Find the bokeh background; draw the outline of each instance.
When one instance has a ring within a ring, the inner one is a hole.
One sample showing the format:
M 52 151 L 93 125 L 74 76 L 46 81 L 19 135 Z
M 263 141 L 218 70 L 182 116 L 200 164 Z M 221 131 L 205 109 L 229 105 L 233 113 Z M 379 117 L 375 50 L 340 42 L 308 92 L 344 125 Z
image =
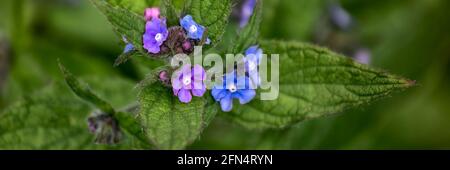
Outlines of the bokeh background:
M 308 42 L 322 45 L 371 65 L 417 81 L 417 86 L 365 107 L 353 109 L 333 116 L 304 122 L 289 128 L 280 130 L 247 130 L 218 116 L 195 143 L 187 149 L 450 149 L 450 0 L 379 0 L 375 1 L 347 0 L 263 0 L 264 6 L 260 38 L 269 39 L 292 40 Z M 116 68 L 112 66 L 115 58 L 122 52 L 123 45 L 113 32 L 105 17 L 86 0 L 0 0 L 0 110 L 5 110 L 43 91 L 59 91 L 50 93 L 55 99 L 67 95 L 74 97 L 66 87 L 59 87 L 63 90 L 54 90 L 54 83 L 62 81 L 62 76 L 57 65 L 58 57 L 75 75 L 83 77 L 118 77 L 134 83 L 143 78 L 147 69 L 152 68 L 152 63 L 138 59 Z M 74 135 L 88 135 L 85 119 L 89 110 L 83 109 L 87 111 L 69 122 L 80 131 L 73 131 Z M 0 148 L 78 149 L 70 144 L 60 144 L 43 147 L 16 146 L 12 144 L 5 145 L 2 138 Z M 8 134 L 6 126 L 0 124 L 0 135 Z M 30 138 L 28 143 L 40 143 L 41 139 Z M 20 119 L 12 119 L 7 123 L 26 122 Z M 114 96 L 117 91 L 107 91 L 109 96 Z M 157 5 L 158 1 L 146 0 L 150 4 Z M 141 10 L 132 5 L 132 11 Z M 50 120 L 58 121 L 63 118 L 54 118 Z M 89 142 L 93 138 L 87 137 L 85 141 Z M 115 84 L 114 81 L 101 85 Z M 236 1 L 236 9 L 241 2 Z M 143 67 L 140 62 L 148 62 Z M 5 117 L 0 114 L 0 120 Z

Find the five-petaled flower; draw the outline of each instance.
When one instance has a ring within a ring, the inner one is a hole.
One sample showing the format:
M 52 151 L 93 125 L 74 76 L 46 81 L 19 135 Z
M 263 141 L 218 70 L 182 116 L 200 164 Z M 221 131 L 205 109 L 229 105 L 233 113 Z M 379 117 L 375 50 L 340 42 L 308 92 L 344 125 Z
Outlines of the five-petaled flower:
M 199 97 L 203 96 L 206 91 L 206 87 L 204 83 L 205 78 L 206 80 L 206 75 L 205 70 L 201 66 L 197 64 L 193 66 L 192 68 L 190 64 L 185 64 L 179 69 L 173 73 L 171 81 L 173 90 L 175 96 L 178 96 L 179 100 L 184 103 L 189 103 L 192 99 L 192 95 L 195 96 Z
M 143 47 L 150 53 L 156 54 L 160 52 L 160 47 L 167 38 L 169 33 L 166 25 L 166 21 L 165 19 L 153 18 L 152 20 L 148 21 L 147 21 L 144 35 L 143 36 L 143 42 L 144 46 Z
M 190 38 L 196 40 L 201 40 L 203 36 L 205 29 L 205 27 L 196 23 L 193 19 L 191 15 L 185 15 L 180 21 L 180 25 L 184 28 L 187 33 L 188 38 Z M 208 44 L 210 43 L 210 39 L 208 37 L 206 40 L 206 44 Z
M 261 49 L 256 45 L 249 47 L 245 52 L 245 59 L 244 57 L 246 69 L 248 73 L 248 75 L 250 79 L 251 84 L 250 85 L 252 89 L 256 89 L 260 84 L 261 81 L 259 76 L 258 67 L 260 64 L 262 59 L 261 59 L 263 54 L 262 49 Z
M 220 102 L 221 108 L 224 112 L 228 112 L 232 110 L 233 104 L 233 99 L 238 99 L 241 104 L 245 104 L 251 101 L 255 97 L 256 93 L 254 89 L 249 89 L 249 81 L 248 77 L 244 76 L 237 76 L 236 72 L 232 72 L 225 75 L 223 79 L 223 83 L 220 85 L 215 85 L 211 91 L 212 95 L 216 101 Z

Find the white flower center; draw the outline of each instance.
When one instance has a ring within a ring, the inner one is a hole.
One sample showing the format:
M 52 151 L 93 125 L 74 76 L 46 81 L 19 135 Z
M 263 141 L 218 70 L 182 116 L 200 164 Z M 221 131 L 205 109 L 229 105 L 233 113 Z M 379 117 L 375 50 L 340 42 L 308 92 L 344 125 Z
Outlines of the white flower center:
M 231 93 L 232 91 L 232 93 L 237 91 L 237 88 L 235 84 L 231 84 L 228 89 Z
M 195 33 L 197 31 L 197 27 L 195 25 L 191 25 L 189 28 L 189 30 L 191 33 Z
M 162 40 L 163 36 L 161 33 L 159 33 L 155 35 L 155 40 L 159 42 Z
M 189 77 L 184 77 L 183 80 L 183 84 L 186 85 L 190 85 L 191 83 L 191 78 Z

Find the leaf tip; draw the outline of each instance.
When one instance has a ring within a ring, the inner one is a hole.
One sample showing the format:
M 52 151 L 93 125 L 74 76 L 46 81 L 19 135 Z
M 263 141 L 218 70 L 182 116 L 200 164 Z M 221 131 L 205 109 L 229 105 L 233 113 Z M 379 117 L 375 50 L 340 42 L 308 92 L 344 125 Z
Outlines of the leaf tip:
M 66 78 L 67 74 L 69 74 L 68 70 L 67 70 L 60 60 L 60 57 L 59 59 L 58 57 L 57 62 L 60 70 Z

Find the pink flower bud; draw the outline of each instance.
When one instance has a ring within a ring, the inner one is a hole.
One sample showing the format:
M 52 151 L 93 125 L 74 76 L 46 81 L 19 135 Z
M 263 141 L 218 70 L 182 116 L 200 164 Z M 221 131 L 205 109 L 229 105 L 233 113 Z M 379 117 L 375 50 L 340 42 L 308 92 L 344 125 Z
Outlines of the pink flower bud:
M 164 81 L 169 80 L 168 74 L 167 71 L 162 71 L 159 73 L 159 77 L 161 81 Z
M 188 51 L 192 50 L 192 45 L 190 41 L 189 40 L 185 40 L 187 41 L 183 42 L 182 46 L 184 50 Z
M 145 11 L 145 19 L 148 21 L 152 19 L 153 18 L 159 18 L 160 16 L 160 12 L 159 8 L 155 7 L 151 7 L 153 8 L 147 8 Z

